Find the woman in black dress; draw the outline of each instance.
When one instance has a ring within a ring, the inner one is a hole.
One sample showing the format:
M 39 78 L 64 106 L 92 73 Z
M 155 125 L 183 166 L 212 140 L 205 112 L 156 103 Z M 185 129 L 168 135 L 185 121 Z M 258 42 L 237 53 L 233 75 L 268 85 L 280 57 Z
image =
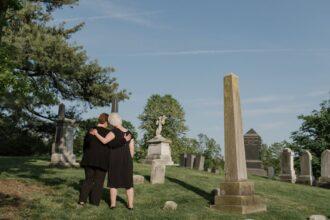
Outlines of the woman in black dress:
M 111 208 L 116 208 L 117 188 L 125 188 L 128 202 L 127 206 L 131 211 L 133 208 L 134 191 L 133 184 L 133 166 L 134 146 L 134 140 L 132 137 L 131 141 L 123 145 L 121 141 L 125 135 L 132 135 L 127 129 L 122 126 L 122 120 L 118 113 L 111 113 L 109 116 L 109 124 L 114 127 L 110 133 L 106 137 L 102 137 L 95 128 L 91 133 L 97 137 L 103 144 L 109 143 L 110 151 L 110 157 L 108 177 L 108 185 L 110 188 L 110 192 Z

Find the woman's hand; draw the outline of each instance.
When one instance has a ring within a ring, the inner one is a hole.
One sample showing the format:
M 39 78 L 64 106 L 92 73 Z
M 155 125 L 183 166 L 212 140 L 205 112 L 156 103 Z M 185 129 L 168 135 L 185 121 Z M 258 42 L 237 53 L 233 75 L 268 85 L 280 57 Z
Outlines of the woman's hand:
M 98 133 L 97 129 L 91 129 L 89 133 L 92 135 L 96 136 Z
M 125 137 L 126 142 L 130 142 L 131 138 L 132 140 L 132 136 L 129 132 L 128 134 L 124 134 L 124 139 Z

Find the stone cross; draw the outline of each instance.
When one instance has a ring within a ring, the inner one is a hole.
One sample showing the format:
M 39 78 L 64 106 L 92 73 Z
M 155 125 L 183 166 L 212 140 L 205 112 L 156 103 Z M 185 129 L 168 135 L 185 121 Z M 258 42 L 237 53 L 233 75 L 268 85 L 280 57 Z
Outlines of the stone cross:
M 70 167 L 77 167 L 80 165 L 76 161 L 76 157 L 73 152 L 73 145 L 75 129 L 75 121 L 70 119 L 65 118 L 65 106 L 62 102 L 59 106 L 58 114 L 58 118 L 56 122 L 56 131 L 54 141 L 52 145 L 51 166 Z
M 266 211 L 266 206 L 260 198 L 254 194 L 254 183 L 247 181 L 247 174 L 244 143 L 243 138 L 242 115 L 241 111 L 239 87 L 238 82 L 238 76 L 232 73 L 224 77 L 224 127 L 225 135 L 224 133 L 225 143 L 225 181 L 220 183 L 221 195 L 215 197 L 215 201 L 214 208 L 224 212 L 232 212 L 242 214 L 248 214 L 258 212 Z
M 300 174 L 298 177 L 297 182 L 309 185 L 312 185 L 314 179 L 312 171 L 312 157 L 311 153 L 307 150 L 305 150 L 300 157 Z
M 319 184 L 322 185 L 330 185 L 330 150 L 328 149 L 324 151 L 323 152 L 321 156 L 321 177 L 319 179 Z
M 156 137 L 160 137 L 161 135 L 162 127 L 165 123 L 165 120 L 168 118 L 164 115 L 162 116 L 160 116 L 156 122 L 156 125 L 158 125 L 158 127 L 156 131 Z
M 281 172 L 280 177 L 279 175 L 281 181 L 295 183 L 296 181 L 296 176 L 294 168 L 294 162 L 293 158 L 294 156 L 294 152 L 290 150 L 292 149 L 286 148 L 282 150 L 280 163 L 281 167 Z

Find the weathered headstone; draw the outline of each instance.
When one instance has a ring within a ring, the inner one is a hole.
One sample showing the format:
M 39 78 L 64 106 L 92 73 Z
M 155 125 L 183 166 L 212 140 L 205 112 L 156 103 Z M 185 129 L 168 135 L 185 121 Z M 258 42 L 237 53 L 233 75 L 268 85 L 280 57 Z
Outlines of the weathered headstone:
M 142 184 L 146 181 L 145 180 L 144 176 L 140 175 L 133 175 L 133 181 L 134 185 Z
M 77 167 L 80 165 L 76 161 L 76 157 L 73 151 L 73 145 L 75 126 L 75 121 L 70 119 L 65 118 L 65 106 L 63 103 L 59 105 L 58 118 L 56 125 L 56 131 L 54 141 L 52 145 L 51 166 L 70 167 Z
M 245 152 L 244 146 L 243 135 L 242 119 L 238 79 L 238 75 L 230 74 L 224 77 L 224 127 L 225 133 L 224 137 L 225 141 L 225 181 L 220 183 L 221 195 L 215 197 L 215 205 L 213 207 L 222 211 L 244 214 L 266 211 L 266 206 L 258 196 L 254 195 L 254 183 L 247 181 L 247 176 Z
M 187 168 L 193 169 L 194 162 L 195 158 L 195 155 L 191 154 L 187 154 L 186 165 Z
M 260 176 L 267 176 L 267 174 L 262 163 L 261 158 L 260 152 L 261 150 L 262 140 L 260 136 L 258 135 L 254 129 L 250 129 L 244 136 L 245 153 L 246 157 L 247 171 L 250 174 L 252 174 Z
M 207 168 L 206 172 L 207 171 L 209 173 L 213 172 L 212 171 L 212 169 L 211 168 Z
M 328 218 L 326 216 L 322 215 L 311 215 L 309 218 L 309 220 L 328 220 Z
M 281 172 L 280 177 L 279 175 L 281 181 L 295 183 L 296 181 L 296 176 L 294 168 L 294 161 L 293 156 L 294 158 L 294 153 L 288 148 L 286 148 L 282 150 L 280 162 L 281 168 Z
M 329 186 L 330 184 L 330 150 L 328 149 L 324 151 L 323 152 L 321 156 L 321 177 L 319 179 L 319 185 L 325 185 Z
M 314 180 L 313 174 L 312 171 L 312 157 L 311 153 L 307 150 L 305 150 L 300 157 L 300 175 L 298 176 L 297 183 L 307 184 L 308 185 L 312 185 Z
M 178 205 L 173 201 L 168 201 L 166 202 L 165 203 L 163 209 L 163 210 L 168 211 L 174 211 L 176 210 Z
M 152 162 L 151 171 L 150 180 L 151 184 L 163 184 L 165 181 L 165 176 L 166 166 L 162 160 L 153 160 Z
M 182 154 L 180 156 L 180 166 L 182 167 L 186 167 L 186 163 L 187 155 L 186 153 Z
M 204 163 L 205 159 L 204 156 L 200 155 L 197 155 L 195 158 L 193 168 L 194 166 L 194 169 L 202 171 L 203 169 L 204 171 Z
M 220 170 L 216 168 L 212 168 L 211 172 L 215 174 L 220 174 Z
M 161 135 L 162 127 L 165 123 L 166 116 L 160 116 L 157 122 L 155 123 L 159 126 L 158 127 L 156 131 L 156 136 L 150 140 L 148 142 L 149 145 L 146 160 L 145 158 L 144 163 L 151 164 L 153 160 L 157 159 L 161 159 L 167 165 L 172 165 L 175 163 L 172 161 L 170 144 L 172 143 L 171 140 L 165 138 Z
M 273 177 L 274 179 L 275 173 L 274 167 L 269 167 L 268 166 L 267 171 L 268 178 L 272 179 Z

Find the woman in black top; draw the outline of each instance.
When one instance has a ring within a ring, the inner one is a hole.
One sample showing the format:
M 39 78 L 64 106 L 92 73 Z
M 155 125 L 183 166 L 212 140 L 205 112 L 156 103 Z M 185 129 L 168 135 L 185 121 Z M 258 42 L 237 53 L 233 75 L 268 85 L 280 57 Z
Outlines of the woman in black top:
M 114 127 L 109 134 L 105 137 L 99 134 L 97 130 L 95 129 L 90 133 L 94 135 L 104 144 L 109 143 L 110 151 L 110 157 L 108 179 L 108 185 L 110 188 L 110 192 L 111 208 L 115 208 L 116 206 L 117 188 L 125 188 L 127 196 L 128 202 L 127 206 L 131 211 L 133 208 L 134 191 L 133 186 L 133 166 L 134 146 L 134 140 L 132 137 L 131 141 L 123 145 L 120 140 L 125 136 L 131 134 L 127 129 L 122 126 L 122 122 L 121 118 L 118 113 L 111 113 L 109 116 L 109 124 Z

